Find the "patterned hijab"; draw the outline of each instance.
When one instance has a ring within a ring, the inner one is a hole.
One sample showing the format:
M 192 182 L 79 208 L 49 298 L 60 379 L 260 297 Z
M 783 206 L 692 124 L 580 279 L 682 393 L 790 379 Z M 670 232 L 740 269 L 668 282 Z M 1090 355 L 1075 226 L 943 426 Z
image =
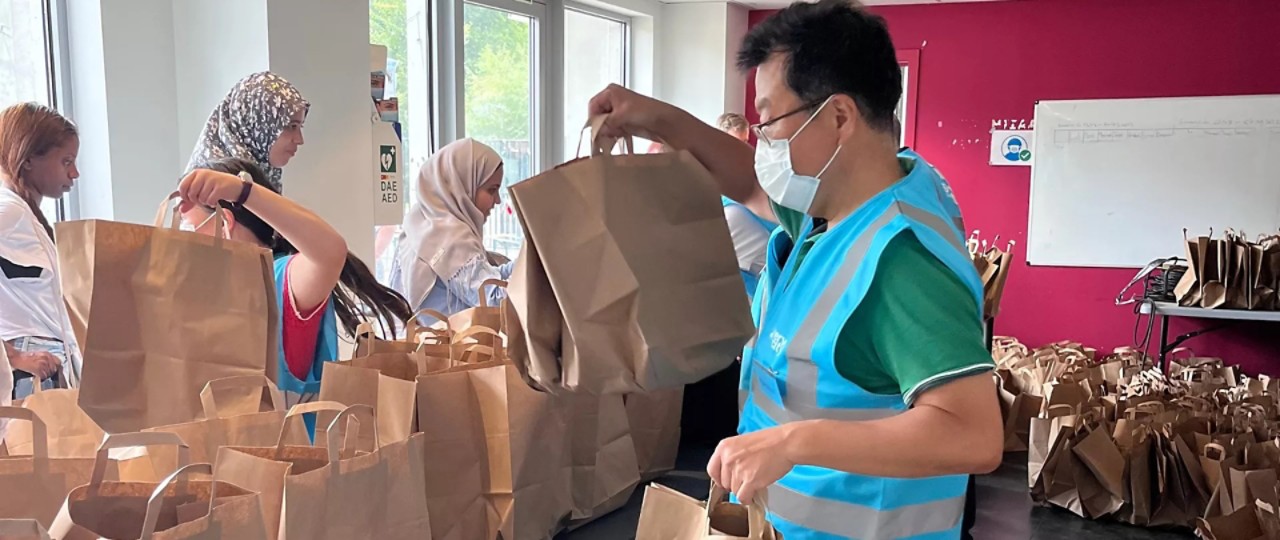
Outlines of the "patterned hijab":
M 187 166 L 188 172 L 202 163 L 219 158 L 239 158 L 253 162 L 266 172 L 273 187 L 281 191 L 282 169 L 271 166 L 269 155 L 270 148 L 298 112 L 306 113 L 310 106 L 293 85 L 280 76 L 270 72 L 260 72 L 248 76 L 236 84 L 212 112 L 203 130 Z

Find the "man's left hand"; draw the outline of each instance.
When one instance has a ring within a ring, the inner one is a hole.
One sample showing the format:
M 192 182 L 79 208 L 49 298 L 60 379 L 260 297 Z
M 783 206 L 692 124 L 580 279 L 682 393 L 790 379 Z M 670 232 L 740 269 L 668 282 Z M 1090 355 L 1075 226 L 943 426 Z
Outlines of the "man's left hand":
M 795 425 L 784 425 L 723 440 L 718 446 L 709 463 L 707 470 L 712 480 L 736 494 L 741 501 L 751 501 L 759 493 L 779 480 L 795 466 L 789 459 L 785 449 L 785 444 Z

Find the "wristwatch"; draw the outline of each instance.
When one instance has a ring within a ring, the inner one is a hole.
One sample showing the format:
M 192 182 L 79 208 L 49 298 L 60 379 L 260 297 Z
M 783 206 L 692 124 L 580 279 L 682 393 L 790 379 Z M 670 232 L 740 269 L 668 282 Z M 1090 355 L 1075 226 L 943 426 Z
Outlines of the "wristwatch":
M 251 193 L 254 182 L 251 174 L 246 171 L 241 171 L 238 175 L 243 183 L 242 189 L 238 197 L 234 202 L 237 205 L 244 205 Z

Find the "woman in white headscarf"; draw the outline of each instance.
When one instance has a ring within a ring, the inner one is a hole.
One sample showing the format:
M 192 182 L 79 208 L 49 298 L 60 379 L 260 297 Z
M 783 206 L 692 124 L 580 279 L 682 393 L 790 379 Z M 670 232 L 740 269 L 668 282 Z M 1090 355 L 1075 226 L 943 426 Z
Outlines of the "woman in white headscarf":
M 514 263 L 492 264 L 483 244 L 483 228 L 489 214 L 500 202 L 499 192 L 503 176 L 503 160 L 493 149 L 472 139 L 463 139 L 447 145 L 429 159 L 419 173 L 417 200 L 405 219 L 390 278 L 391 286 L 419 309 L 432 309 L 448 315 L 479 305 L 480 285 L 487 279 L 509 279 Z M 494 287 L 485 291 L 489 305 L 497 305 L 505 296 L 505 290 Z

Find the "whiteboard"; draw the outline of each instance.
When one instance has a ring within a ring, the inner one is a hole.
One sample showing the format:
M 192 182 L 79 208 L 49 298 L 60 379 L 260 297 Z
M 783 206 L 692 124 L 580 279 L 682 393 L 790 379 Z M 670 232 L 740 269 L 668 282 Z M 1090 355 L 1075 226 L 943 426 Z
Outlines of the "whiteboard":
M 1042 101 L 1035 106 L 1034 161 L 1031 178 L 1027 256 L 1029 265 L 1140 268 L 1155 258 L 1185 256 L 1182 229 L 1198 234 L 1232 228 L 1253 236 L 1280 228 L 1280 95 L 1258 96 Z

